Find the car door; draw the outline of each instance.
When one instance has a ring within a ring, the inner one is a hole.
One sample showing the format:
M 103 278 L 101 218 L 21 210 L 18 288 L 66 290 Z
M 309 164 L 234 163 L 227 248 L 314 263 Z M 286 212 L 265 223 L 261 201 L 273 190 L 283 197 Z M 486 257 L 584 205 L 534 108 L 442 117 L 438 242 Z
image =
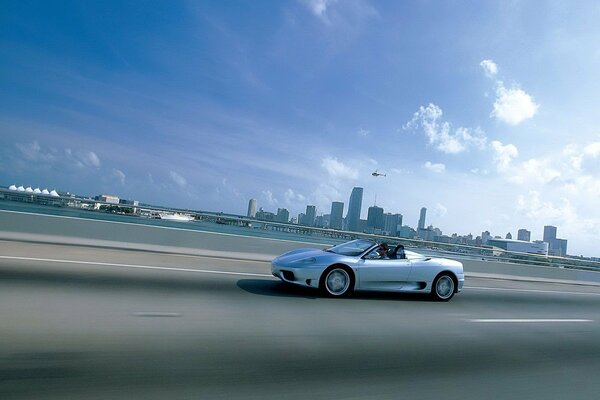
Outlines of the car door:
M 358 270 L 359 274 L 359 289 L 368 290 L 400 290 L 408 279 L 411 271 L 411 264 L 409 260 L 405 259 L 367 259 L 361 260 Z

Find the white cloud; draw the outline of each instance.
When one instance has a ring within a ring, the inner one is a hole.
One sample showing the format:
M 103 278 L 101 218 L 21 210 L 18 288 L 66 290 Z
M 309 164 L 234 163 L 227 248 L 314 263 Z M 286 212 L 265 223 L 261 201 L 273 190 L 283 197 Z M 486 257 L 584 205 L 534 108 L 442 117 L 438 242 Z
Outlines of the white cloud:
M 500 141 L 492 141 L 490 144 L 494 152 L 494 159 L 496 166 L 499 171 L 503 171 L 509 168 L 512 162 L 512 160 L 518 156 L 518 150 L 516 146 L 512 144 L 503 145 Z
M 42 148 L 37 140 L 35 140 L 31 143 L 24 144 L 18 143 L 15 145 L 18 149 L 21 154 L 21 156 L 28 160 L 32 161 L 41 162 L 51 162 L 55 160 L 56 156 L 50 151 L 43 149 Z
M 370 135 L 370 131 L 362 128 L 360 128 L 357 133 L 358 133 L 359 136 L 366 137 Z
M 585 154 L 594 158 L 600 156 L 600 142 L 595 142 L 585 146 L 584 150 L 584 154 Z
M 321 165 L 327 172 L 331 178 L 340 179 L 356 179 L 358 176 L 358 171 L 355 169 L 346 165 L 338 160 L 337 158 L 327 157 L 322 160 Z
M 510 125 L 517 125 L 524 121 L 533 117 L 537 112 L 539 105 L 535 103 L 532 97 L 520 88 L 514 88 L 506 89 L 501 82 L 496 90 L 496 99 L 494 103 L 494 109 L 491 114 L 491 116 Z
M 469 147 L 484 148 L 487 142 L 487 139 L 482 130 L 478 128 L 472 129 L 461 127 L 452 132 L 451 124 L 441 120 L 443 113 L 442 109 L 431 102 L 427 107 L 421 106 L 414 114 L 412 119 L 402 127 L 405 129 L 415 129 L 421 126 L 425 134 L 429 140 L 429 144 L 434 146 L 439 150 L 445 153 L 454 154 L 465 151 Z
M 300 0 L 301 3 L 317 18 L 324 24 L 330 28 L 341 29 L 344 34 L 352 36 L 353 33 L 356 33 L 356 29 L 360 29 L 368 20 L 379 15 L 376 9 L 366 0 L 346 0 L 342 1 L 334 0 Z
M 182 188 L 185 188 L 187 185 L 187 181 L 184 177 L 173 171 L 170 171 L 170 177 L 173 182 L 177 185 Z
M 95 152 L 91 151 L 84 151 L 78 155 L 78 158 L 85 166 L 99 168 L 101 164 L 99 157 L 97 156 Z
M 337 0 L 304 0 L 303 2 L 307 7 L 313 14 L 324 22 L 329 23 L 329 20 L 327 16 L 327 11 L 329 6 L 337 2 Z
M 291 205 L 299 203 L 304 204 L 307 202 L 307 198 L 303 195 L 298 193 L 296 193 L 290 188 L 288 188 L 284 194 L 284 200 L 286 204 Z
M 123 186 L 125 183 L 126 175 L 120 170 L 118 169 L 113 169 L 113 175 Z
M 445 170 L 445 165 L 441 163 L 432 163 L 429 161 L 427 161 L 423 166 L 430 171 L 436 173 L 443 173 Z
M 483 69 L 487 77 L 494 80 L 496 86 L 495 91 L 496 96 L 493 107 L 493 110 L 490 116 L 510 125 L 517 125 L 526 120 L 531 118 L 537 113 L 539 106 L 530 95 L 520 88 L 515 83 L 511 88 L 507 88 L 502 81 L 496 78 L 498 71 L 497 64 L 491 60 L 487 59 L 480 62 L 480 65 Z
M 435 206 L 434 210 L 434 214 L 439 217 L 442 217 L 446 215 L 447 213 L 447 207 L 439 203 Z
M 276 199 L 271 191 L 272 190 L 263 190 L 262 193 L 263 200 L 264 198 L 270 206 L 274 206 L 274 205 L 278 204 L 278 200 Z
M 538 191 L 530 191 L 527 196 L 520 194 L 517 199 L 517 210 L 527 217 L 533 219 L 541 221 L 548 221 L 545 223 L 553 223 L 557 224 L 562 223 L 566 223 L 577 220 L 577 214 L 575 209 L 569 200 L 565 198 L 560 199 L 561 205 L 556 206 L 550 201 L 544 201 Z
M 493 61 L 488 59 L 484 59 L 486 60 L 481 61 L 480 65 L 484 70 L 486 74 L 487 75 L 491 77 L 495 76 L 498 72 L 498 68 L 496 63 Z
M 548 158 L 539 158 L 541 159 L 532 158 L 515 166 L 515 168 L 511 169 L 507 175 L 507 179 L 512 182 L 520 184 L 534 184 L 532 183 L 546 184 L 559 177 L 562 175 L 559 169 L 553 167 L 554 161 Z

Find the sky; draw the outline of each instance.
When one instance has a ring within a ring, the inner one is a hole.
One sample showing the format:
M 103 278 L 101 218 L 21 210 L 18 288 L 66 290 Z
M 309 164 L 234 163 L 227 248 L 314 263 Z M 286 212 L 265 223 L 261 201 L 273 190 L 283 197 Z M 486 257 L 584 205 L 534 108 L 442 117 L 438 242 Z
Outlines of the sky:
M 293 216 L 316 204 L 319 215 L 329 213 L 332 201 L 344 201 L 346 209 L 352 186 L 364 187 L 362 218 L 374 201 L 387 212 L 404 214 L 404 223 L 416 227 L 421 206 L 428 208 L 427 221 L 445 233 L 514 235 L 520 227 L 532 231 L 532 239 L 541 239 L 544 225 L 557 225 L 559 237 L 569 239 L 568 254 L 600 256 L 597 245 L 600 232 L 600 4 L 595 1 L 399 1 L 335 0 L 245 1 L 5 1 L 0 2 L 0 186 L 22 185 L 90 195 L 108 194 L 158 205 L 245 214 L 250 197 L 268 212 L 285 206 Z M 372 177 L 374 170 L 385 173 L 386 177 Z

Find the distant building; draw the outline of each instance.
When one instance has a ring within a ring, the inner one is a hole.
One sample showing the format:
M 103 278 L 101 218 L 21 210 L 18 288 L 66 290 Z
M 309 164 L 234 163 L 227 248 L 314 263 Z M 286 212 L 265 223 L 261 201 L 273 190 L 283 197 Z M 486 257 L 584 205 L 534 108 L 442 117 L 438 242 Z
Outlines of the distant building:
M 97 197 L 96 195 L 96 200 L 111 204 L 119 204 L 119 197 L 112 195 L 98 195 Z
M 290 217 L 289 211 L 285 208 L 278 208 L 276 219 L 277 222 L 282 222 L 286 223 L 289 221 Z
M 349 201 L 348 211 L 346 217 L 347 230 L 352 231 L 359 232 L 363 231 L 359 229 L 361 210 L 362 206 L 363 188 L 359 187 L 354 187 L 351 194 Z
M 400 214 L 384 213 L 384 232 L 389 235 L 394 236 L 398 236 L 398 233 L 402 224 L 403 216 Z
M 415 230 L 409 226 L 405 225 L 404 225 L 400 227 L 399 234 L 400 237 L 405 238 L 411 239 L 415 238 L 417 234 Z
M 256 213 L 256 219 L 267 221 L 276 221 L 276 216 L 275 214 L 271 212 L 265 211 L 261 207 Z
M 566 256 L 567 252 L 567 239 L 557 239 L 557 228 L 554 226 L 544 226 L 543 242 L 548 243 L 549 249 L 548 255 L 559 256 Z
M 551 243 L 554 239 L 556 239 L 557 232 L 557 228 L 554 226 L 544 226 L 543 237 L 543 241 L 547 243 Z
M 482 231 L 481 239 L 483 244 L 487 244 L 490 239 L 492 239 L 492 236 L 489 231 L 484 231 L 483 233 Z
M 307 205 L 306 210 L 305 216 L 303 225 L 312 226 L 316 225 L 315 224 L 316 214 L 316 206 L 312 205 Z
M 494 238 L 489 240 L 487 244 L 498 248 L 513 252 L 527 253 L 534 254 L 544 255 L 548 255 L 548 243 L 544 242 L 528 242 L 515 240 L 505 239 L 498 239 Z
M 344 202 L 333 202 L 332 201 L 329 227 L 333 229 L 337 229 L 339 230 L 343 229 L 343 214 Z
M 367 226 L 367 230 L 372 231 L 371 233 L 378 231 L 380 232 L 383 231 L 384 225 L 384 219 L 383 208 L 376 206 L 372 206 L 368 208 Z
M 554 241 L 554 245 L 552 250 L 552 254 L 555 255 L 563 257 L 567 255 L 567 240 L 565 239 L 555 239 Z
M 511 240 L 512 240 L 512 234 L 509 232 L 508 232 L 505 238 Z
M 248 208 L 247 217 L 251 218 L 255 218 L 256 217 L 257 209 L 257 200 L 255 199 L 250 199 L 249 201 Z
M 519 229 L 518 232 L 517 239 L 521 241 L 527 241 L 527 242 L 531 241 L 531 233 L 529 230 L 525 229 Z
M 418 224 L 418 229 L 425 229 L 426 214 L 426 210 L 427 211 L 425 207 L 422 207 L 420 211 L 420 216 Z

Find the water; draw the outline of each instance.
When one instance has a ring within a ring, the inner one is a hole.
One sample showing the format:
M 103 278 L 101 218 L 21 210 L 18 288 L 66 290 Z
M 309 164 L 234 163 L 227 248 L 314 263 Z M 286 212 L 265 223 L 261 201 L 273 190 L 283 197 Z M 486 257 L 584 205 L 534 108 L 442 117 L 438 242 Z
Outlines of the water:
M 0 210 L 14 211 L 46 215 L 53 215 L 86 219 L 118 222 L 145 225 L 167 227 L 201 231 L 241 235 L 245 236 L 258 237 L 314 243 L 335 244 L 345 241 L 317 236 L 306 235 L 293 233 L 230 225 L 218 224 L 212 222 L 202 221 L 198 221 L 182 222 L 149 218 L 137 216 L 115 214 L 68 207 L 55 207 L 29 203 L 6 201 L 0 201 Z

